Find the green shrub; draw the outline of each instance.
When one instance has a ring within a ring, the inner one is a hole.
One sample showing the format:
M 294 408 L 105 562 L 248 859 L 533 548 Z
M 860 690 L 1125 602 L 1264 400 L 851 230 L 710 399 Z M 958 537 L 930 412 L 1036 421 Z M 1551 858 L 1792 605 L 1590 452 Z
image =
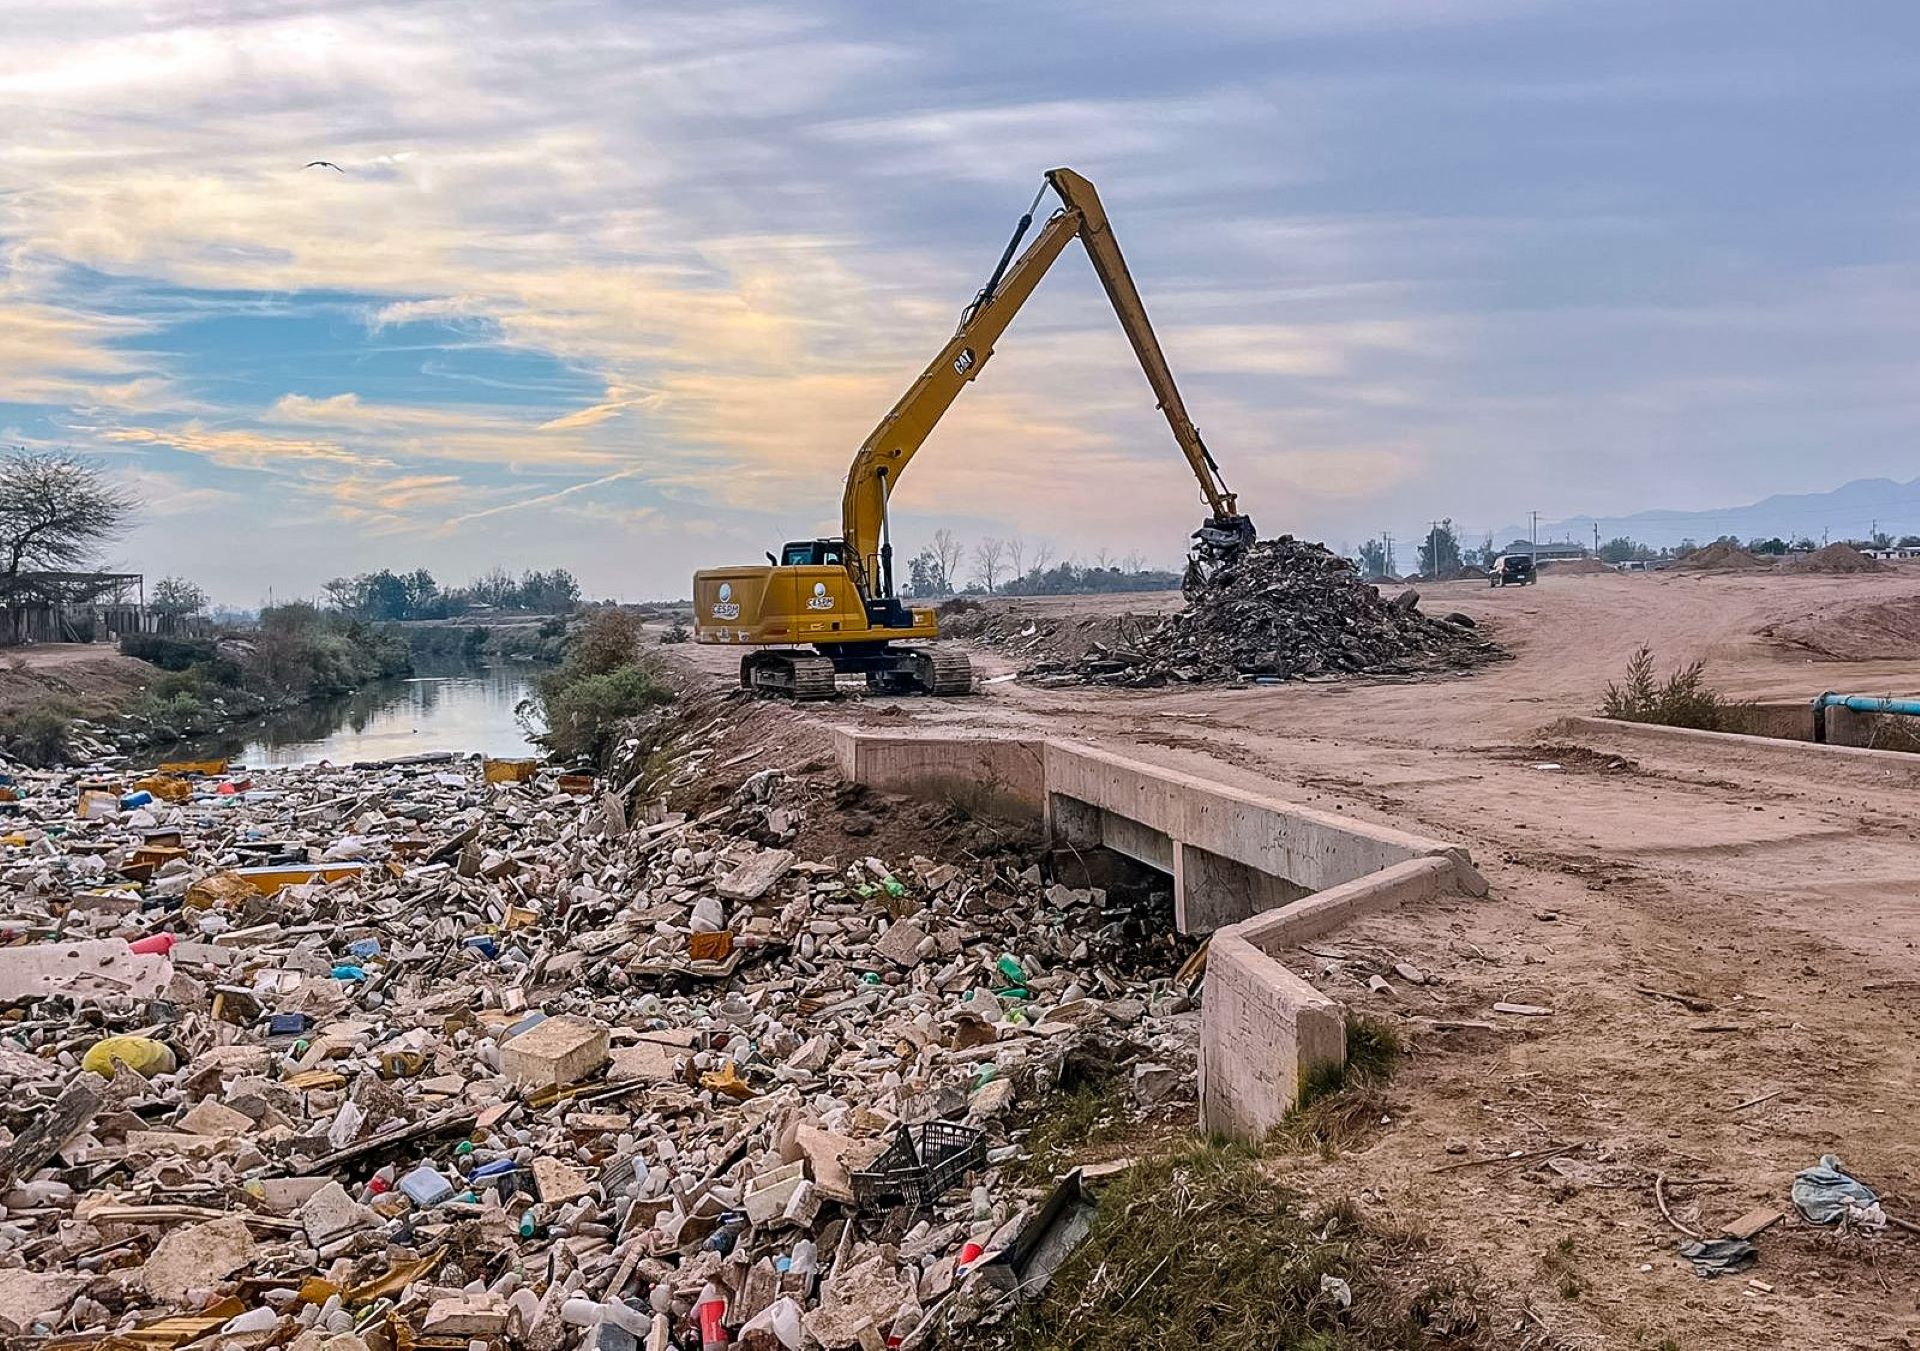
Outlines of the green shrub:
M 0 713 L 0 748 L 10 757 L 34 768 L 47 768 L 64 763 L 71 752 L 71 725 L 76 715 L 73 709 L 64 703 L 49 701 Z
M 1704 683 L 1704 661 L 1698 660 L 1667 675 L 1664 681 L 1656 677 L 1651 649 L 1643 644 L 1630 659 L 1623 683 L 1607 685 L 1602 704 L 1602 715 L 1612 719 L 1710 731 L 1736 730 L 1744 702 L 1727 699 Z
M 538 702 L 545 729 L 538 737 L 551 753 L 563 759 L 588 759 L 598 763 L 609 748 L 623 720 L 672 702 L 673 693 L 650 664 L 629 663 L 610 671 L 563 682 L 557 680 L 558 671 L 538 683 Z
M 534 697 L 521 709 L 522 720 L 539 742 L 558 758 L 602 761 L 624 720 L 672 702 L 674 695 L 655 659 L 642 656 L 639 646 L 642 622 L 638 615 L 609 606 L 595 611 L 573 632 L 560 665 L 537 680 Z
M 573 636 L 567 650 L 564 666 L 574 679 L 607 673 L 636 660 L 642 638 L 643 622 L 638 614 L 615 608 L 605 608 L 593 612 Z
M 210 639 L 176 637 L 159 634 L 127 634 L 120 639 L 119 650 L 121 654 L 147 662 L 167 671 L 184 671 L 195 665 L 215 661 L 217 654 L 216 644 Z

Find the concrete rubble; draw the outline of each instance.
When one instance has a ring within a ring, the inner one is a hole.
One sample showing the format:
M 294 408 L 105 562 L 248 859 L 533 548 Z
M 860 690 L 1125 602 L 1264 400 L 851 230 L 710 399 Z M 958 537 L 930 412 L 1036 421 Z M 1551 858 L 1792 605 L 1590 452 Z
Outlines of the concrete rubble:
M 883 859 L 843 837 L 833 858 L 799 838 L 842 788 L 829 776 L 767 770 L 685 812 L 578 775 L 501 771 L 476 760 L 249 772 L 210 763 L 149 776 L 112 768 L 0 775 L 0 868 L 7 896 L 0 961 L 0 1324 L 64 1348 L 289 1345 L 304 1351 L 636 1351 L 686 1345 L 772 1348 L 918 1346 L 1000 1292 L 977 1277 L 1039 1216 L 1054 1186 L 1021 1167 L 1034 1111 L 1077 1064 L 1097 1064 L 1141 1110 L 1190 1114 L 1197 1015 L 1171 978 L 1185 954 L 1143 900 L 1048 882 L 1028 853 Z M 874 1169 L 904 1159 L 926 1206 L 875 1202 Z
M 1082 657 L 1037 663 L 1022 674 L 1039 684 L 1108 684 L 1137 687 L 1183 682 L 1276 681 L 1335 677 L 1348 674 L 1397 675 L 1467 668 L 1506 656 L 1464 614 L 1433 618 L 1419 612 L 1417 592 L 1405 592 L 1390 602 L 1360 576 L 1353 563 L 1318 544 L 1283 536 L 1256 543 L 1187 586 L 1185 608 L 1147 622 L 1124 642 L 1096 642 Z

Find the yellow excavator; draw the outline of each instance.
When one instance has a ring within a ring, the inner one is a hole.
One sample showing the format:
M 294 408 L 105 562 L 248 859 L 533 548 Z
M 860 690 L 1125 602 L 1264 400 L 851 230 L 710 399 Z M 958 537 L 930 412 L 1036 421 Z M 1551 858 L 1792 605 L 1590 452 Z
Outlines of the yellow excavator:
M 1071 169 L 1057 168 L 1024 214 L 985 286 L 963 313 L 956 333 L 861 446 L 849 471 L 843 500 L 841 537 L 790 542 L 767 563 L 702 570 L 694 578 L 695 637 L 698 642 L 754 646 L 741 660 L 742 686 L 807 701 L 833 696 L 836 674 L 864 674 L 870 687 L 886 693 L 965 694 L 973 687 L 966 653 L 930 643 L 940 634 L 933 610 L 905 605 L 895 592 L 889 498 L 905 468 L 966 384 L 979 376 L 999 338 L 1057 257 L 1076 236 L 1084 245 L 1211 513 L 1194 536 L 1200 553 L 1217 560 L 1253 542 L 1254 532 L 1185 409 L 1094 187 Z M 1014 258 L 1050 185 L 1061 203 L 1023 254 Z

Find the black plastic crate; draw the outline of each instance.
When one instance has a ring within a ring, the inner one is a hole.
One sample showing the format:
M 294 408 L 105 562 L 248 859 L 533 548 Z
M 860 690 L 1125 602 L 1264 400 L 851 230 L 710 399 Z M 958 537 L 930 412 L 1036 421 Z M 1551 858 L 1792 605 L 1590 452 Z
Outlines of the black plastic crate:
M 967 1173 L 984 1165 L 986 1154 L 985 1132 L 957 1123 L 936 1120 L 913 1125 L 901 1124 L 887 1150 L 867 1169 L 852 1173 L 851 1181 L 857 1205 L 864 1209 L 878 1209 L 905 1204 L 917 1210 L 931 1208 L 940 1198 L 963 1182 Z

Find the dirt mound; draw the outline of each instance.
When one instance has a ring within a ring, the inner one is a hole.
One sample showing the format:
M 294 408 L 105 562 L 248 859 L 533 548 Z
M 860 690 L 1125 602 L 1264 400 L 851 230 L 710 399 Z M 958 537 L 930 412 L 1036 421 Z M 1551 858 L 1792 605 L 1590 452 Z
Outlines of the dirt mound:
M 1576 559 L 1550 560 L 1541 564 L 1541 570 L 1557 575 L 1580 575 L 1609 573 L 1615 570 L 1599 559 L 1587 558 Z
M 1771 566 L 1768 561 L 1735 544 L 1720 541 L 1685 555 L 1675 565 L 1678 569 L 1690 571 L 1714 571 L 1747 570 Z
M 1402 674 L 1471 666 L 1505 656 L 1463 616 L 1435 619 L 1419 613 L 1417 592 L 1404 592 L 1390 602 L 1358 575 L 1352 563 L 1319 545 L 1284 536 L 1258 543 L 1189 590 L 1185 609 L 1143 624 L 1126 646 L 1096 643 L 1078 660 L 1046 662 L 1024 673 L 1043 683 L 1093 683 L 1146 686 L 1169 683 L 1326 677 L 1342 674 Z
M 1762 636 L 1823 658 L 1841 661 L 1920 660 L 1920 597 L 1904 597 L 1899 599 L 1844 606 L 1829 606 L 1800 617 L 1772 624 L 1761 630 Z
M 1796 571 L 1839 574 L 1881 572 L 1889 570 L 1885 564 L 1862 553 L 1848 544 L 1836 542 L 1812 553 L 1794 565 Z

